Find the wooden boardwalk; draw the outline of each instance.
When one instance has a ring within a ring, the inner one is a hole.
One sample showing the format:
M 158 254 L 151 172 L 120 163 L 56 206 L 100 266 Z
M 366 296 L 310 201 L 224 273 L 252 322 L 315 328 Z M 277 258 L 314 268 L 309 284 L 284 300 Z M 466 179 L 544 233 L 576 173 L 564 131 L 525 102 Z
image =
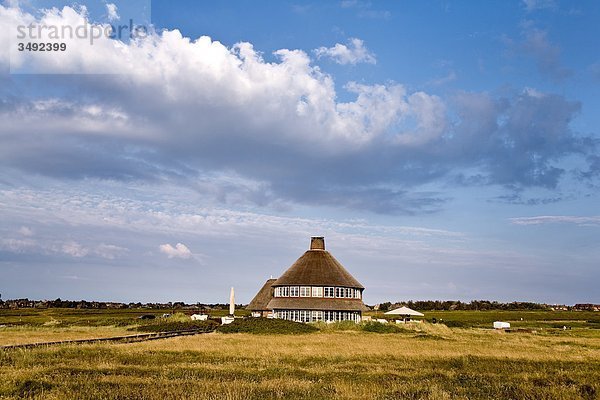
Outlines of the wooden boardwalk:
M 170 338 L 174 337 L 194 335 L 210 332 L 202 330 L 183 330 L 181 331 L 160 332 L 154 333 L 139 334 L 120 336 L 99 338 L 87 339 L 80 339 L 60 341 L 44 342 L 0 346 L 1 350 L 25 349 L 41 347 L 46 347 L 59 345 L 82 344 L 87 344 L 107 342 L 129 343 L 136 342 Z

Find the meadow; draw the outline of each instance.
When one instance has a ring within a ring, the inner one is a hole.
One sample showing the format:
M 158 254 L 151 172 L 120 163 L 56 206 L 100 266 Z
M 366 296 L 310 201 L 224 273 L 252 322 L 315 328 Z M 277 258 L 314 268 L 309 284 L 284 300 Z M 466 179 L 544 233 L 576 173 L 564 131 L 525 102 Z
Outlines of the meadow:
M 65 345 L 23 350 L 0 350 L 0 399 L 34 398 L 49 399 L 330 399 L 600 399 L 600 332 L 595 321 L 598 313 L 545 313 L 534 318 L 534 314 L 512 315 L 514 322 L 522 323 L 528 330 L 501 332 L 482 328 L 488 319 L 509 319 L 494 312 L 442 312 L 436 319 L 462 321 L 466 328 L 427 323 L 403 326 L 391 331 L 370 331 L 351 324 L 317 325 L 315 332 L 292 334 L 213 333 L 130 344 Z M 21 339 L 44 332 L 59 336 L 69 332 L 108 334 L 141 324 L 132 313 L 120 325 L 100 325 L 101 316 L 89 319 L 94 326 L 87 326 L 69 313 L 71 324 L 63 322 L 45 325 L 39 314 L 28 316 L 38 321 L 28 326 L 22 314 L 20 324 L 11 327 L 0 309 L 0 346 L 15 341 L 14 334 L 18 330 Z M 557 327 L 566 322 L 574 326 L 565 331 Z M 117 315 L 111 315 L 105 322 L 122 319 Z M 52 318 L 62 322 L 58 310 Z

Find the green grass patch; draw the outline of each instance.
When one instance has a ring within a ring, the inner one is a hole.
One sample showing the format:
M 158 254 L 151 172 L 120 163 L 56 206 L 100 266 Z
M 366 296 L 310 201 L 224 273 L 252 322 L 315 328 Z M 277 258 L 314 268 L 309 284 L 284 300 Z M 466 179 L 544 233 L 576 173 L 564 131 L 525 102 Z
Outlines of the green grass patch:
M 386 324 L 377 322 L 370 321 L 365 323 L 361 325 L 362 330 L 366 332 L 383 333 L 406 333 L 406 330 L 391 323 Z
M 311 324 L 316 327 L 321 331 L 324 332 L 347 331 L 361 331 L 363 326 L 352 321 L 341 321 L 339 322 L 332 323 L 320 322 L 316 322 Z
M 218 322 L 210 320 L 206 321 L 194 321 L 190 320 L 184 321 L 160 321 L 156 323 L 150 323 L 131 328 L 129 329 L 141 332 L 166 332 L 188 330 L 196 330 L 204 332 L 212 332 L 219 326 Z
M 318 331 L 318 329 L 314 326 L 307 324 L 279 319 L 257 318 L 249 318 L 245 319 L 236 319 L 231 324 L 219 326 L 216 331 L 223 333 L 240 333 L 263 334 L 304 334 Z

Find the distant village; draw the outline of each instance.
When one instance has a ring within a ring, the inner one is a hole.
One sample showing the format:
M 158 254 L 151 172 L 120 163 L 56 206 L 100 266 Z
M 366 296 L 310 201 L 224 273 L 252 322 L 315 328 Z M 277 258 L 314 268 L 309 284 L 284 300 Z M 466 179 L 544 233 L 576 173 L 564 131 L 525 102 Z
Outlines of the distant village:
M 469 302 L 432 300 L 426 301 L 411 301 L 402 302 L 385 302 L 370 306 L 366 305 L 370 310 L 379 311 L 386 311 L 403 305 L 413 309 L 417 309 L 425 311 L 438 310 L 471 310 L 475 311 L 500 310 L 514 311 L 518 310 L 591 311 L 600 311 L 600 304 L 594 304 L 584 303 L 572 305 L 564 305 L 527 302 L 517 302 L 503 303 L 495 301 L 477 300 Z M 228 308 L 230 304 L 220 303 L 209 304 L 199 303 L 190 304 L 183 302 L 151 303 L 131 302 L 127 303 L 119 302 L 106 302 L 81 300 L 77 301 L 56 299 L 52 300 L 31 300 L 27 298 L 20 299 L 0 300 L 0 309 L 37 308 L 62 308 L 85 309 L 145 309 L 186 310 L 192 311 L 203 310 L 223 310 Z M 245 308 L 246 304 L 240 304 L 235 307 L 239 309 Z

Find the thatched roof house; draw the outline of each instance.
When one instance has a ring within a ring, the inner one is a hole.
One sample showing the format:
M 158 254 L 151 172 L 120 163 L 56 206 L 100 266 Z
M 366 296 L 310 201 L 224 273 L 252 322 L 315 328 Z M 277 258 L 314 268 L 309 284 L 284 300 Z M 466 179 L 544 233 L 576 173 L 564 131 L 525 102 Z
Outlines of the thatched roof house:
M 277 279 L 268 279 L 266 282 L 249 304 L 246 308 L 254 313 L 267 314 L 270 310 L 267 306 L 273 296 L 273 290 L 272 285 Z
M 325 248 L 324 237 L 312 237 L 310 249 L 303 254 L 292 266 L 288 268 L 280 278 L 268 280 L 248 306 L 255 316 L 267 316 L 304 322 L 353 320 L 357 322 L 361 320 L 362 313 L 366 308 L 362 301 L 362 293 L 364 288 Z

